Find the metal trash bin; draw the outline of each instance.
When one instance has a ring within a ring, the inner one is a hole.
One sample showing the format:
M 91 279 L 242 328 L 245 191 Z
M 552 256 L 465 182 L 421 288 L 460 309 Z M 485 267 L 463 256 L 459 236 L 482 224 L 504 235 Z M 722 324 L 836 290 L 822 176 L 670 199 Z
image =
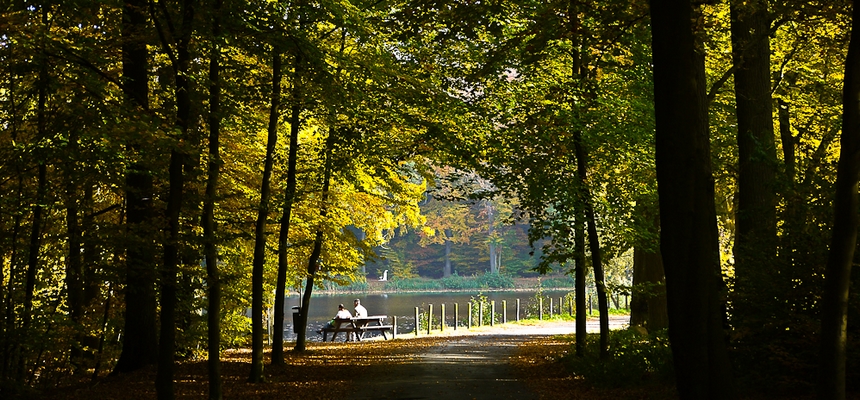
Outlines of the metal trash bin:
M 293 311 L 293 332 L 296 334 L 300 333 L 299 332 L 298 325 L 298 321 L 301 317 L 300 308 L 299 306 L 294 306 L 292 307 Z

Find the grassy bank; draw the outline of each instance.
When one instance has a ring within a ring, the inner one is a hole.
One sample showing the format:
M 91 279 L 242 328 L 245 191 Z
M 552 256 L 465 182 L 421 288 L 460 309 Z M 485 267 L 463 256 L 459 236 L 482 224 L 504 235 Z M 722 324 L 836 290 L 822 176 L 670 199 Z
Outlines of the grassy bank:
M 541 289 L 546 290 L 574 290 L 574 280 L 567 276 L 563 276 L 524 278 L 516 278 L 501 274 L 488 274 L 469 276 L 453 275 L 449 277 L 439 279 L 423 278 L 395 279 L 384 281 L 375 281 L 355 282 L 346 286 L 339 286 L 335 285 L 315 292 L 321 294 L 350 294 L 354 293 L 363 294 L 390 293 L 420 293 L 471 292 L 480 291 L 484 292 L 497 291 L 532 291 Z

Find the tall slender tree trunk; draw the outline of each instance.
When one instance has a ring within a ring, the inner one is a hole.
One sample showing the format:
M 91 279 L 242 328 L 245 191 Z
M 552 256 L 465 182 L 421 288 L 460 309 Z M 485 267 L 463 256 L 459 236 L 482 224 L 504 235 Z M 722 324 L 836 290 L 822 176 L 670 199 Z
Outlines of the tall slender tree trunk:
M 601 358 L 608 357 L 609 344 L 608 303 L 599 239 L 597 232 L 595 216 L 587 172 L 588 168 L 586 151 L 583 143 L 581 130 L 576 129 L 572 132 L 577 168 L 577 190 L 579 194 L 579 208 L 585 219 L 588 243 L 590 249 L 598 300 L 600 334 L 599 345 Z M 581 45 L 579 22 L 576 11 L 575 5 L 571 0 L 568 4 L 568 14 L 570 15 L 569 28 L 571 40 L 571 81 L 577 83 L 580 89 L 586 77 L 582 54 L 579 49 Z M 570 106 L 573 111 L 583 106 L 577 102 L 582 100 L 570 100 Z
M 11 233 L 10 234 L 10 254 L 9 265 L 10 271 L 6 287 L 6 297 L 4 307 L 4 315 L 5 319 L 4 328 L 5 332 L 10 332 L 4 338 L 2 342 L 3 348 L 3 362 L 0 373 L 0 377 L 8 379 L 12 378 L 14 364 L 16 356 L 20 354 L 18 345 L 15 340 L 10 339 L 11 333 L 15 331 L 16 313 L 16 306 L 14 288 L 18 275 L 20 252 L 18 246 L 19 237 L 22 233 L 23 227 L 22 213 L 15 213 L 13 217 Z M 20 162 L 16 162 L 16 172 L 18 176 L 16 187 L 16 200 L 15 209 L 22 209 L 24 195 L 23 190 L 23 177 L 20 170 Z M 15 132 L 13 128 L 13 139 L 15 139 Z
M 443 277 L 449 277 L 452 275 L 451 254 L 452 243 L 450 239 L 450 230 L 446 229 L 445 234 L 446 235 L 444 243 L 444 262 Z
M 724 306 L 720 293 L 724 288 L 721 275 L 714 195 L 714 180 L 711 172 L 704 58 L 701 46 L 697 46 L 693 23 L 697 12 L 689 0 L 650 0 L 653 59 L 656 132 L 656 162 L 661 228 L 661 251 L 665 267 L 670 338 L 676 374 L 676 384 L 681 399 L 728 399 L 734 397 L 733 381 L 725 342 L 724 321 Z
M 96 359 L 91 379 L 91 382 L 95 382 L 99 378 L 101 371 L 102 360 L 104 352 L 104 346 L 108 329 L 108 323 L 110 319 L 111 311 L 111 302 L 113 295 L 112 283 L 109 283 L 107 288 L 103 314 L 102 315 L 101 327 L 96 354 Z
M 14 319 L 12 311 L 12 284 L 15 280 L 15 263 L 16 255 L 14 242 L 19 228 L 17 213 L 3 211 L 2 207 L 5 203 L 0 200 L 0 308 L 3 312 L 0 321 L 0 382 L 8 379 L 9 366 L 12 352 L 11 345 L 14 340 L 10 338 L 14 325 Z M 13 141 L 17 141 L 18 118 L 16 74 L 12 63 L 6 63 L 6 67 L 3 72 L 8 76 L 9 86 L 3 88 L 6 92 L 9 119 L 4 133 L 8 132 Z M 15 160 L 14 176 L 18 176 L 18 184 L 16 189 L 7 188 L 4 183 L 0 184 L 0 192 L 5 194 L 12 198 L 11 193 L 16 192 L 17 201 L 20 205 L 21 187 L 21 169 L 19 160 Z M 23 1 L 13 1 L 5 5 L 4 10 L 13 11 L 19 11 L 25 8 Z M 2 55 L 11 59 L 14 54 L 14 47 L 8 44 L 4 48 L 9 54 Z M 10 220 L 11 225 L 7 227 L 5 215 L 16 215 Z M 9 270 L 9 275 L 5 275 L 7 266 Z M 12 209 L 21 210 L 20 206 Z M 7 265 L 7 257 L 10 259 Z
M 160 287 L 161 311 L 158 362 L 158 371 L 156 379 L 156 386 L 159 400 L 173 399 L 173 385 L 176 327 L 177 289 L 177 282 L 179 262 L 180 230 L 180 216 L 182 200 L 182 189 L 184 181 L 183 170 L 184 153 L 174 148 L 171 152 L 169 167 L 169 185 L 168 202 L 166 211 L 167 223 L 167 242 L 163 245 L 164 253 Z
M 98 250 L 97 242 L 95 236 L 95 219 L 93 207 L 94 189 L 90 181 L 84 179 L 83 184 L 83 196 L 80 208 L 82 229 L 81 230 L 83 274 L 81 284 L 83 287 L 82 301 L 85 307 L 91 304 L 101 293 L 101 285 L 97 277 L 98 267 L 101 263 L 102 254 Z
M 68 244 L 66 266 L 67 303 L 71 319 L 75 323 L 79 322 L 83 309 L 83 289 L 82 285 L 83 273 L 83 259 L 82 255 L 83 241 L 79 219 L 79 204 L 77 178 L 77 166 L 74 159 L 67 159 L 67 163 L 65 196 L 66 194 L 66 224 L 68 239 Z M 68 150 L 70 154 L 78 154 L 78 130 L 70 130 L 69 135 Z
M 157 335 L 155 287 L 155 254 L 152 223 L 153 215 L 153 178 L 144 160 L 138 160 L 130 164 L 126 172 L 126 226 L 129 237 L 126 258 L 125 306 L 122 351 L 113 373 L 133 371 L 156 362 L 157 354 Z M 123 91 L 131 107 L 146 111 L 149 107 L 147 38 L 145 34 L 147 29 L 147 0 L 126 0 L 123 4 L 122 39 L 122 59 Z M 140 143 L 129 143 L 129 153 L 139 151 Z
M 844 74 L 842 132 L 840 155 L 837 169 L 836 192 L 834 198 L 834 221 L 829 255 L 825 272 L 825 286 L 821 301 L 821 337 L 819 398 L 825 400 L 844 400 L 846 396 L 846 357 L 848 301 L 851 272 L 857 240 L 857 229 L 860 224 L 858 190 L 860 178 L 860 31 L 856 25 L 860 20 L 860 7 L 855 3 L 852 16 L 853 23 Z
M 746 326 L 762 327 L 761 319 L 771 315 L 767 310 L 781 306 L 774 301 L 779 297 L 771 283 L 773 279 L 779 279 L 775 262 L 777 253 L 775 171 L 777 164 L 773 123 L 770 72 L 770 52 L 769 43 L 770 19 L 767 0 L 741 1 L 730 1 L 731 15 L 731 33 L 733 52 L 736 110 L 738 129 L 737 135 L 738 149 L 738 204 L 735 217 L 736 225 L 734 246 L 735 292 L 739 297 L 733 303 L 733 317 Z M 766 315 L 760 315 L 763 306 Z
M 315 278 L 320 266 L 319 259 L 321 255 L 323 236 L 323 226 L 326 222 L 328 211 L 328 200 L 332 170 L 334 146 L 336 141 L 336 124 L 337 120 L 335 111 L 331 111 L 329 135 L 326 139 L 323 154 L 324 163 L 322 192 L 320 202 L 320 221 L 316 231 L 313 249 L 308 261 L 305 292 L 302 297 L 299 320 L 296 324 L 298 329 L 295 351 L 306 351 L 308 312 Z M 342 30 L 340 52 L 341 56 L 345 49 L 346 31 Z M 341 71 L 339 66 L 334 75 L 338 76 Z
M 321 255 L 321 250 L 323 238 L 322 224 L 325 224 L 328 213 L 328 201 L 331 177 L 332 173 L 332 154 L 334 147 L 336 130 L 331 128 L 327 139 L 324 153 L 324 168 L 322 192 L 320 203 L 320 222 L 315 235 L 314 246 L 308 262 L 307 271 L 307 278 L 302 300 L 300 312 L 300 317 L 297 323 L 298 330 L 295 351 L 306 351 L 306 343 L 308 314 L 312 292 L 316 275 L 319 269 L 319 259 Z
M 587 327 L 586 282 L 587 270 L 585 250 L 585 231 L 583 218 L 577 212 L 574 223 L 575 270 L 575 306 L 576 310 L 575 323 L 575 335 L 576 337 L 575 348 L 577 356 L 583 356 L 585 352 L 587 338 Z
M 488 225 L 488 235 L 489 241 L 488 245 L 489 249 L 489 273 L 497 273 L 499 269 L 499 265 L 497 264 L 496 249 L 497 245 L 494 238 L 495 228 L 495 208 L 490 200 L 486 200 L 485 206 L 487 211 Z
M 180 33 L 176 45 L 176 56 L 173 67 L 174 77 L 174 95 L 176 103 L 176 115 L 175 124 L 179 129 L 178 142 L 171 151 L 169 167 L 169 191 L 166 211 L 167 229 L 167 240 L 163 247 L 164 253 L 161 287 L 161 311 L 158 368 L 156 379 L 157 396 L 161 400 L 172 400 L 174 396 L 174 363 L 176 343 L 176 325 L 178 284 L 177 280 L 180 261 L 179 250 L 181 246 L 180 230 L 181 226 L 180 216 L 183 204 L 183 195 L 185 179 L 184 167 L 187 157 L 184 151 L 179 147 L 180 143 L 188 139 L 191 113 L 191 103 L 190 96 L 191 86 L 189 78 L 191 57 L 189 47 L 193 29 L 192 24 L 195 11 L 192 0 L 186 0 L 181 3 L 181 19 Z M 165 11 L 165 17 L 170 18 Z
M 217 228 L 215 222 L 215 204 L 218 199 L 218 188 L 220 177 L 220 169 L 223 162 L 220 155 L 221 99 L 220 59 L 221 55 L 221 21 L 220 14 L 223 0 L 215 0 L 211 10 L 212 25 L 209 67 L 209 117 L 208 170 L 202 219 L 204 234 L 204 253 L 206 266 L 208 303 L 207 310 L 207 328 L 208 376 L 209 380 L 208 395 L 209 400 L 219 400 L 223 398 L 220 356 L 221 329 L 220 325 L 221 287 L 217 243 Z
M 43 206 L 47 190 L 46 166 L 42 161 L 38 167 L 37 188 L 36 204 L 34 207 L 28 249 L 28 259 L 25 280 L 25 287 L 21 329 L 24 334 L 27 334 L 32 320 L 35 285 L 36 281 L 36 273 L 38 268 L 42 234 L 41 230 L 43 223 Z M 22 356 L 19 360 L 19 377 L 23 379 L 25 357 Z M 20 348 L 25 345 L 19 342 L 18 346 Z M 24 354 L 24 352 L 19 350 L 19 354 Z M 19 383 L 24 381 L 20 378 Z
M 77 173 L 74 160 L 68 160 L 69 167 L 67 171 L 66 184 L 66 224 L 68 239 L 68 245 L 66 265 L 66 276 L 67 300 L 70 317 L 74 323 L 78 323 L 83 313 L 83 263 L 82 251 L 83 245 L 83 239 L 78 219 L 79 217 L 78 195 L 75 175 Z M 70 134 L 68 151 L 75 155 L 78 151 L 77 133 L 73 130 Z
M 609 319 L 608 302 L 599 239 L 596 226 L 596 220 L 588 182 L 586 154 L 582 143 L 581 132 L 577 131 L 574 134 L 574 142 L 577 162 L 578 182 L 586 224 L 588 241 L 590 250 L 598 301 L 600 334 L 599 345 L 601 358 L 609 357 Z
M 41 245 L 43 211 L 47 192 L 47 168 L 45 160 L 41 159 L 38 162 L 37 192 L 33 212 L 28 249 L 28 257 L 25 281 L 25 287 L 21 329 L 25 335 L 29 333 L 30 324 L 32 319 L 36 274 L 38 268 Z M 43 50 L 40 59 L 38 84 L 37 117 L 37 138 L 47 138 L 47 120 L 46 109 L 48 93 L 49 78 L 47 54 Z M 47 30 L 49 9 L 47 5 L 42 5 L 42 22 Z M 23 378 L 25 357 L 23 355 L 19 360 L 19 377 Z M 18 346 L 24 346 L 20 342 Z M 19 382 L 23 382 L 20 378 Z
M 289 152 L 288 157 L 287 183 L 282 215 L 280 222 L 280 228 L 278 254 L 278 270 L 275 301 L 274 335 L 272 343 L 272 363 L 279 365 L 284 363 L 283 354 L 283 347 L 284 305 L 286 293 L 286 278 L 288 267 L 288 242 L 292 210 L 295 199 L 297 184 L 297 160 L 298 142 L 303 106 L 301 94 L 301 82 L 302 58 L 300 49 L 296 49 L 294 60 L 294 70 L 290 124 Z
M 263 374 L 263 287 L 266 237 L 265 228 L 269 213 L 270 183 L 273 167 L 275 149 L 278 138 L 278 127 L 281 91 L 282 68 L 281 63 L 281 50 L 276 46 L 272 49 L 273 57 L 272 66 L 273 72 L 271 101 L 268 130 L 267 146 L 261 190 L 261 197 L 255 229 L 255 242 L 252 277 L 252 362 L 249 382 L 260 383 L 265 381 Z
M 67 304 L 69 315 L 76 331 L 76 344 L 72 345 L 70 358 L 76 372 L 81 366 L 81 357 L 83 352 L 80 343 L 83 338 L 83 333 L 78 327 L 84 312 L 84 284 L 83 257 L 82 253 L 83 247 L 83 237 L 79 220 L 79 200 L 77 180 L 78 168 L 74 156 L 65 160 L 66 167 L 65 176 L 66 185 L 65 190 L 67 242 L 66 273 Z M 79 151 L 78 147 L 78 133 L 77 129 L 70 129 L 67 150 L 71 155 L 77 155 Z
M 778 113 L 779 129 L 782 146 L 786 178 L 788 185 L 793 187 L 796 176 L 796 140 L 791 131 L 790 104 L 783 99 L 778 99 Z
M 778 103 L 778 111 L 779 131 L 783 154 L 785 190 L 783 194 L 785 205 L 783 220 L 785 225 L 782 236 L 779 253 L 781 261 L 780 265 L 783 269 L 792 266 L 794 261 L 795 245 L 794 240 L 799 231 L 798 210 L 800 200 L 797 195 L 796 178 L 796 140 L 791 131 L 790 104 L 780 97 Z
M 0 290 L 4 295 L 0 296 L 3 315 L 2 327 L 0 327 L 0 380 L 12 380 L 13 367 L 17 350 L 17 340 L 12 336 L 15 331 L 17 302 L 14 287 L 18 284 L 20 263 L 19 238 L 22 233 L 23 225 L 23 213 L 13 212 L 4 215 L 11 215 L 10 228 L 3 229 L 4 245 L 8 245 L 8 250 L 4 249 L 0 257 L 5 259 L 8 254 L 8 265 L 9 273 L 5 278 L 0 275 Z M 12 141 L 18 141 L 18 134 L 21 121 L 21 106 L 19 101 L 18 76 L 12 63 L 8 63 L 7 67 L 4 72 L 8 74 L 9 86 L 7 91 L 9 111 L 8 131 Z M 23 171 L 25 167 L 23 157 L 16 155 L 13 161 L 15 182 L 13 188 L 8 191 L 11 204 L 12 210 L 23 210 L 24 198 L 24 184 Z M 24 6 L 23 2 L 16 2 L 12 11 L 22 11 Z M 10 58 L 14 52 L 14 46 L 8 45 L 4 47 L 9 53 Z

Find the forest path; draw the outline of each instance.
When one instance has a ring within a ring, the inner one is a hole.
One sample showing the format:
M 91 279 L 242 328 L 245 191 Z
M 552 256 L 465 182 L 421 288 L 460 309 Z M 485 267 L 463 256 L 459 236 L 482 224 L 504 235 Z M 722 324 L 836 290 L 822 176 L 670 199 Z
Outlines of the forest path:
M 368 380 L 354 383 L 356 388 L 354 399 L 390 399 L 407 400 L 430 399 L 510 399 L 525 400 L 538 398 L 516 374 L 511 364 L 511 358 L 515 356 L 518 346 L 539 337 L 574 333 L 572 322 L 545 322 L 535 326 L 517 325 L 501 325 L 494 327 L 484 327 L 471 330 L 446 331 L 447 335 L 455 336 L 435 346 L 430 347 L 412 359 L 392 365 L 372 365 L 363 374 Z M 612 330 L 626 325 L 628 317 L 610 317 Z M 588 322 L 588 332 L 599 329 L 597 320 Z
M 525 383 L 517 379 L 509 361 L 516 351 L 519 344 L 532 338 L 532 336 L 511 335 L 469 335 L 450 340 L 428 349 L 418 357 L 408 362 L 392 365 L 373 365 L 364 375 L 372 380 L 356 384 L 362 391 L 354 398 L 361 399 L 397 399 L 401 400 L 434 399 L 517 399 L 526 400 L 539 398 L 526 387 Z

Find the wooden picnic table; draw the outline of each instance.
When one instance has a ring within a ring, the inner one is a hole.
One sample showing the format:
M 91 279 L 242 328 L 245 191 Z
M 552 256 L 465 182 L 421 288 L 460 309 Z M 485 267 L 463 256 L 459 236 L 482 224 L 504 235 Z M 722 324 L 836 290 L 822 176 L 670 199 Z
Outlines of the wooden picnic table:
M 373 315 L 375 316 L 344 318 L 343 319 L 337 318 L 333 319 L 333 327 L 322 328 L 323 336 L 323 342 L 326 341 L 328 333 L 333 333 L 331 340 L 333 342 L 339 333 L 343 332 L 347 334 L 346 342 L 353 338 L 357 341 L 362 340 L 368 331 L 378 331 L 382 333 L 383 337 L 387 340 L 386 332 L 392 332 L 393 338 L 393 326 L 385 324 L 386 315 Z

